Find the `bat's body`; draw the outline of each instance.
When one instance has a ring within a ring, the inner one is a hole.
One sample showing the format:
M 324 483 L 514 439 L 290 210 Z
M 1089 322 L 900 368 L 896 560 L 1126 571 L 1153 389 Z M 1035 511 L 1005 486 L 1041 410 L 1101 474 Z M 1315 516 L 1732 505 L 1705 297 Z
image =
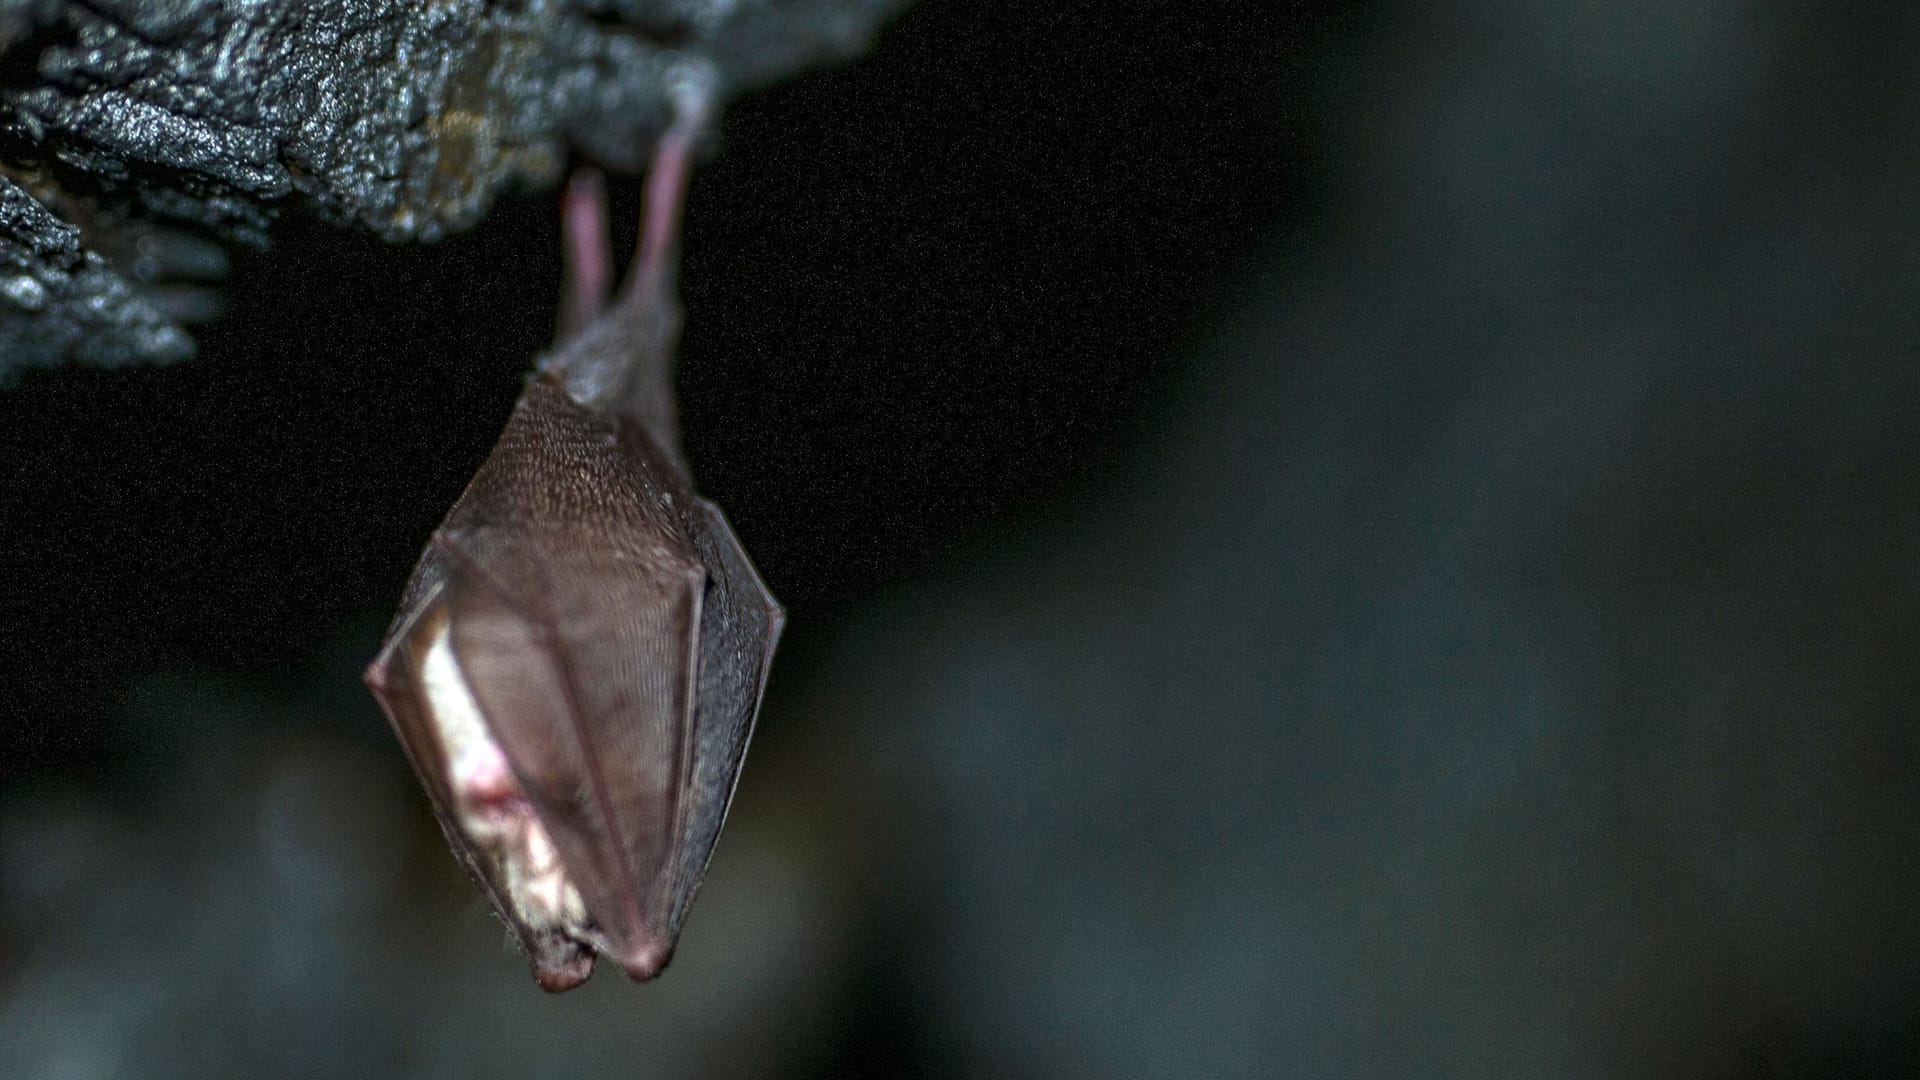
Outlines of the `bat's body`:
M 696 495 L 679 446 L 670 369 L 679 316 L 670 283 L 675 231 L 702 99 L 696 97 L 663 139 L 650 184 L 642 250 L 628 284 L 606 305 L 607 260 L 597 185 L 576 179 L 567 206 L 570 278 L 560 341 L 538 364 L 501 438 L 423 552 L 367 681 L 394 724 L 454 849 L 513 931 L 543 988 L 562 991 L 589 977 L 596 951 L 608 954 L 634 978 L 650 978 L 665 965 L 708 862 L 734 790 L 783 617 L 717 507 Z

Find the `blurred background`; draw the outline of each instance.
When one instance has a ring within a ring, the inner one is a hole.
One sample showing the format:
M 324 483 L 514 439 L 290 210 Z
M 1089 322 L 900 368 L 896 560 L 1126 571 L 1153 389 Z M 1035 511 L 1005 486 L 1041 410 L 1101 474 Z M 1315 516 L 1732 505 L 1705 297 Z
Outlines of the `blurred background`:
M 165 369 L 36 373 L 0 398 L 0 1071 L 19 1080 L 190 1077 L 1871 1077 L 1920 1075 L 1920 437 L 1920 9 L 1707 0 L 1652 10 L 1595 2 L 1064 4 L 928 0 L 890 26 L 868 56 L 740 101 L 691 194 L 682 381 L 690 457 L 791 615 L 735 810 L 671 970 L 638 988 L 607 969 L 576 993 L 546 997 L 447 851 L 383 719 L 358 682 L 419 547 L 490 446 L 551 323 L 560 268 L 553 194 L 527 193 L 450 243 L 401 249 L 295 218 L 266 252 L 235 253 L 228 313 L 192 363 Z M 615 200 L 625 244 L 636 208 L 630 185 Z

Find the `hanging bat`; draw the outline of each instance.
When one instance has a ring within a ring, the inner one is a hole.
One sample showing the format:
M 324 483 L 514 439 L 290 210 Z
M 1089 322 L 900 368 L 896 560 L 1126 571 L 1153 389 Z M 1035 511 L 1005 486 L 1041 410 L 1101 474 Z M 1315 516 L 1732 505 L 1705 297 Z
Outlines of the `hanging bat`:
M 672 279 L 687 177 L 711 93 L 688 82 L 650 170 L 640 250 L 628 280 L 610 304 L 604 197 L 596 174 L 576 174 L 564 202 L 568 281 L 556 345 L 537 362 L 502 436 L 422 553 L 367 682 L 393 724 L 454 850 L 510 929 L 543 989 L 561 992 L 587 979 L 602 952 L 638 981 L 656 976 L 667 963 L 728 811 L 784 617 L 717 507 L 696 495 L 680 445 L 670 368 L 680 320 Z

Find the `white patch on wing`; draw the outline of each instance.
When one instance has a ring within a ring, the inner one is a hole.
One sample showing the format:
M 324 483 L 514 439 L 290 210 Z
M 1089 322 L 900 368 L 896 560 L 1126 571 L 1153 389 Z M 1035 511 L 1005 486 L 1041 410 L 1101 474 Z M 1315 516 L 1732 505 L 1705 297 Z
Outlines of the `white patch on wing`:
M 483 856 L 495 862 L 509 902 L 527 926 L 539 929 L 566 929 L 578 933 L 588 917 L 578 888 L 571 882 L 550 837 L 521 790 L 501 747 L 490 733 L 452 649 L 447 619 L 438 619 L 419 671 L 431 725 L 442 747 L 460 829 Z

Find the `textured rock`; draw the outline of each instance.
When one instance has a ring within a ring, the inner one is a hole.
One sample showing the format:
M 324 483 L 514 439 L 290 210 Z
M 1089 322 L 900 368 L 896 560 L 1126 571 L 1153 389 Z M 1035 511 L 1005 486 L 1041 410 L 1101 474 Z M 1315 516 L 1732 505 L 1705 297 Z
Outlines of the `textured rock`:
M 811 64 L 853 54 L 904 0 L 460 0 L 429 4 L 408 0 L 94 0 L 88 3 L 0 0 L 0 264 L 10 276 L 0 284 L 0 380 L 25 367 L 71 360 L 100 363 L 174 359 L 191 353 L 191 341 L 128 279 L 128 267 L 88 252 L 125 246 L 111 236 L 134 221 L 178 221 L 225 240 L 263 242 L 275 212 L 297 200 L 396 242 L 434 239 L 474 225 L 503 187 L 551 183 L 572 149 L 617 170 L 637 170 L 664 119 L 663 87 L 691 65 L 709 69 L 731 95 Z
M 96 254 L 82 250 L 79 229 L 59 219 L 18 186 L 0 174 L 0 382 L 21 368 L 54 364 L 65 359 L 106 366 L 132 362 L 177 360 L 192 354 L 190 338 Z

